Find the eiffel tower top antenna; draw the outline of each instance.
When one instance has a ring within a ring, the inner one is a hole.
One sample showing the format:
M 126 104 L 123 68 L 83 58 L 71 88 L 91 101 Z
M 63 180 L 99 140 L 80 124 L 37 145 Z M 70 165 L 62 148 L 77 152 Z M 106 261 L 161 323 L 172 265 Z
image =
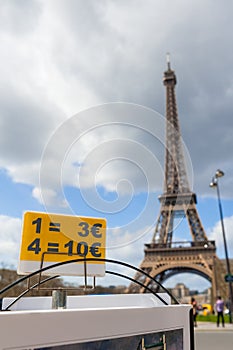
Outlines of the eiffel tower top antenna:
M 170 54 L 169 51 L 166 55 L 167 65 L 168 70 L 171 70 L 170 61 Z

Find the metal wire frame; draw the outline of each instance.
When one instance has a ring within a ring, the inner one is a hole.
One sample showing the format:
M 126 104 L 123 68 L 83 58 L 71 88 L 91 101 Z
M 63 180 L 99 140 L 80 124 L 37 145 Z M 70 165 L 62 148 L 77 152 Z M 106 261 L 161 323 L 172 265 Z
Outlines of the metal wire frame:
M 161 283 L 151 276 L 146 272 L 130 264 L 116 260 L 111 259 L 99 258 L 98 259 L 94 258 L 88 258 L 78 258 L 67 261 L 67 260 L 44 267 L 41 268 L 27 275 L 20 278 L 9 285 L 0 290 L 0 297 L 4 293 L 18 284 L 38 274 L 39 274 L 39 281 L 34 285 L 28 288 L 16 298 L 12 305 L 8 306 L 4 311 L 8 310 L 10 306 L 11 306 L 23 296 L 31 290 L 48 281 L 54 278 L 61 277 L 58 275 L 54 276 L 41 280 L 40 277 L 42 273 L 50 269 L 58 267 L 64 265 L 73 263 L 82 262 L 85 264 L 89 261 L 95 261 L 102 262 L 111 263 L 123 266 L 134 270 L 143 274 L 151 280 L 153 281 L 167 293 L 171 298 L 175 304 L 179 304 L 179 303 L 169 290 L 164 287 Z M 131 281 L 143 287 L 150 292 L 156 296 L 164 305 L 169 305 L 161 296 L 154 292 L 151 288 L 136 280 L 126 275 L 111 271 L 107 270 L 106 273 L 122 277 Z M 86 269 L 84 269 L 85 273 L 86 274 Z M 84 276 L 86 280 L 86 275 Z
M 56 276 L 51 276 L 47 278 L 43 279 L 45 280 L 40 281 L 33 285 L 29 287 L 14 299 L 5 309 L 1 310 L 2 311 L 7 311 L 20 299 L 29 292 L 35 288 L 40 284 L 46 283 L 47 282 L 53 279 L 60 277 L 60 275 L 54 275 Z

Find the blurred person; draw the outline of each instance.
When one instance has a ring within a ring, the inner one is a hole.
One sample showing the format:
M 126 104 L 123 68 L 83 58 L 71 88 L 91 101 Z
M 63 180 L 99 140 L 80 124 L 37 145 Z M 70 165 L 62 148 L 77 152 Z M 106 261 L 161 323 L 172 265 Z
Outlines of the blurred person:
M 225 326 L 224 321 L 224 302 L 221 297 L 222 296 L 218 296 L 216 303 L 217 320 L 217 327 L 219 327 L 220 319 L 221 318 L 222 323 L 222 327 L 224 327 Z
M 198 312 L 197 311 L 197 303 L 195 299 L 195 298 L 192 297 L 191 299 L 191 303 L 193 308 L 193 317 L 194 327 L 197 327 L 197 322 L 196 320 Z

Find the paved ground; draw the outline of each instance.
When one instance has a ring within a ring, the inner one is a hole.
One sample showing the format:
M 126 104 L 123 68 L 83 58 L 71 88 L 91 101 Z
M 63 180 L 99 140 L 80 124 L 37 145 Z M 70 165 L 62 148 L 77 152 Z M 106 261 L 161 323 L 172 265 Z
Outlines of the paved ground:
M 195 334 L 195 350 L 220 350 L 218 349 L 225 350 L 229 350 L 233 349 L 233 324 L 226 324 L 224 328 L 221 326 L 217 327 L 215 323 L 203 322 L 199 322 L 197 327 L 196 327 L 194 332 Z
M 198 322 L 197 327 L 194 328 L 195 332 L 204 331 L 208 330 L 213 331 L 213 330 L 216 331 L 233 331 L 233 324 L 229 324 L 227 323 L 224 328 L 220 325 L 218 328 L 215 323 L 211 322 Z

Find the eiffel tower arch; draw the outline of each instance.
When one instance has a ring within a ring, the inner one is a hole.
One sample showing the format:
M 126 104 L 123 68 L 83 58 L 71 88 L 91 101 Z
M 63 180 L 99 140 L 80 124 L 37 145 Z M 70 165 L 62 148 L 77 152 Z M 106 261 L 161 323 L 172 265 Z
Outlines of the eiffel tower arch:
M 224 279 L 225 268 L 222 262 L 216 255 L 216 250 L 215 241 L 210 241 L 207 237 L 196 208 L 197 201 L 196 194 L 191 191 L 186 170 L 181 138 L 175 91 L 176 79 L 175 73 L 171 68 L 169 58 L 167 64 L 167 69 L 164 73 L 163 81 L 166 91 L 166 144 L 164 190 L 163 193 L 159 198 L 160 204 L 160 210 L 156 225 L 154 234 L 151 243 L 145 245 L 144 251 L 145 255 L 140 268 L 161 283 L 171 276 L 184 272 L 194 273 L 207 279 L 212 284 L 212 305 L 218 293 L 226 297 L 226 286 Z M 186 220 L 191 236 L 191 241 L 174 242 L 175 221 L 178 217 L 181 220 Z M 159 291 L 157 284 L 138 272 L 134 278 L 155 291 Z M 137 284 L 131 283 L 127 291 L 130 293 L 143 293 L 147 290 Z

